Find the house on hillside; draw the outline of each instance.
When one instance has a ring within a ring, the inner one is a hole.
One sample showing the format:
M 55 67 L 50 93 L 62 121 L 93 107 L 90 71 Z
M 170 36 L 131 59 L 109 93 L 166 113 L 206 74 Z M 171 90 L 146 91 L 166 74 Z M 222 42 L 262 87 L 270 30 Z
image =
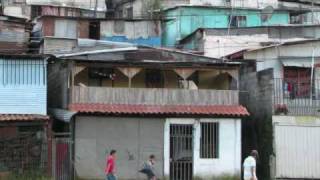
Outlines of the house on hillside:
M 113 0 L 114 6 L 116 11 L 115 16 L 120 18 L 124 17 L 125 18 L 136 18 L 151 17 L 158 12 L 163 9 L 170 8 L 181 5 L 200 6 L 224 7 L 231 8 L 231 7 L 236 8 L 251 8 L 262 9 L 268 6 L 270 7 L 277 8 L 278 6 L 278 0 L 228 0 L 230 1 L 222 0 L 177 0 L 164 1 L 154 0 L 147 1 L 139 0 L 134 0 L 129 2 L 125 1 L 117 0 Z
M 19 54 L 28 52 L 28 48 L 29 40 L 31 29 L 31 25 L 27 20 L 27 19 L 8 16 L 0 15 L 0 53 L 9 54 Z
M 86 50 L 79 47 L 80 51 L 60 54 L 54 54 L 58 61 L 49 68 L 49 79 L 53 79 L 49 85 L 49 105 L 53 109 L 53 116 L 65 122 L 70 123 L 70 129 L 74 138 L 74 158 L 75 172 L 79 178 L 104 178 L 105 157 L 112 149 L 116 149 L 118 153 L 117 161 L 119 168 L 118 177 L 122 179 L 141 179 L 144 175 L 137 173 L 140 167 L 150 154 L 155 154 L 157 159 L 156 169 L 159 178 L 166 177 L 173 179 L 179 179 L 190 180 L 194 177 L 206 178 L 228 174 L 232 176 L 240 176 L 241 170 L 241 118 L 249 115 L 247 110 L 239 104 L 238 77 L 239 63 L 224 63 L 220 60 L 169 49 L 128 46 L 101 50 Z
M 288 42 L 243 52 L 244 61 L 252 60 L 256 61 L 255 72 L 246 73 L 242 75 L 240 83 L 241 89 L 255 96 L 249 96 L 246 104 L 253 118 L 260 124 L 270 124 L 270 126 L 264 126 L 265 129 L 273 127 L 272 129 L 264 130 L 265 134 L 261 133 L 261 137 L 269 137 L 271 140 L 261 140 L 266 145 L 260 145 L 260 148 L 266 148 L 264 152 L 265 160 L 271 158 L 270 166 L 271 177 L 278 179 L 292 179 L 296 178 L 303 179 L 315 179 L 320 178 L 318 169 L 319 156 L 320 128 L 319 124 L 320 96 L 319 79 L 320 75 L 319 66 L 319 52 L 320 44 L 319 40 L 302 40 L 298 41 Z M 265 161 L 264 164 L 269 164 Z
M 177 45 L 177 42 L 183 39 L 195 31 L 199 28 L 225 28 L 232 27 L 230 28 L 249 27 L 269 26 L 276 25 L 286 25 L 290 24 L 290 12 L 285 9 L 275 9 L 272 14 L 272 16 L 264 13 L 261 9 L 247 8 L 216 7 L 212 6 L 189 6 L 185 5 L 166 9 L 163 11 L 165 20 L 163 23 L 163 32 L 162 41 L 163 45 L 171 47 Z
M 93 1 L 87 0 L 4 0 L 0 2 L 2 6 L 4 16 L 5 15 L 24 18 L 31 20 L 39 16 L 46 15 L 62 16 L 79 17 L 95 17 L 104 18 L 106 15 L 107 9 L 105 0 L 97 0 Z
M 246 50 L 255 49 L 274 44 L 279 44 L 284 42 L 300 40 L 315 39 L 319 38 L 320 34 L 319 25 L 281 25 L 277 26 L 248 27 L 232 28 L 229 29 L 225 28 L 201 28 L 195 31 L 191 34 L 183 39 L 179 41 L 177 47 L 186 50 L 191 50 L 198 53 L 209 57 L 220 58 L 226 57 L 232 59 L 239 59 L 242 52 Z
M 32 172 L 36 169 L 39 174 L 50 172 L 48 155 L 49 151 L 48 147 L 49 135 L 51 130 L 49 118 L 47 114 L 47 57 L 35 55 L 7 55 L 1 54 L 0 57 L 0 140 L 0 179 L 4 175 L 9 173 L 18 174 L 28 173 Z
M 140 45 L 157 46 L 161 46 L 161 24 L 159 20 L 141 19 L 136 20 L 134 19 L 108 19 L 86 18 L 56 17 L 58 16 L 43 16 L 38 18 L 35 25 L 32 33 L 34 38 L 33 45 L 34 48 L 40 48 L 40 53 L 47 53 L 47 50 L 64 50 L 69 51 L 76 46 L 75 45 L 77 38 L 83 38 L 99 40 L 104 40 L 118 42 L 126 42 Z M 64 46 L 60 47 L 62 43 Z

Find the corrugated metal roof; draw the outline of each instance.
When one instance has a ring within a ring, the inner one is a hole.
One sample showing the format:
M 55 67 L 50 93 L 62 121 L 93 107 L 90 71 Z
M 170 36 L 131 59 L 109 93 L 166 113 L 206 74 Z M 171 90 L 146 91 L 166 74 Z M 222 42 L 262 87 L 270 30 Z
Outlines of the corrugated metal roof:
M 106 114 L 115 114 L 138 115 L 207 115 L 228 116 L 248 116 L 249 114 L 246 108 L 240 105 L 205 105 L 201 106 L 189 105 L 144 105 L 114 104 L 109 104 L 87 103 L 75 103 L 77 104 L 72 104 L 68 107 L 71 111 L 75 111 L 80 113 L 91 114 L 99 113 Z
M 30 114 L 0 114 L 0 122 L 8 122 L 25 121 L 45 121 L 49 120 L 49 116 L 44 115 Z

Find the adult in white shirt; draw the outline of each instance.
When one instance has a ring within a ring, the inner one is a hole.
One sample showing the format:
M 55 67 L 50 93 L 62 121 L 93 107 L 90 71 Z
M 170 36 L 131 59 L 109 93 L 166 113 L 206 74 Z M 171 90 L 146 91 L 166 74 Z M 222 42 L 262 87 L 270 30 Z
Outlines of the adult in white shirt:
M 258 153 L 258 151 L 254 150 L 252 150 L 249 156 L 244 160 L 243 167 L 244 170 L 243 177 L 244 180 L 257 180 L 256 171 L 256 163 L 259 156 Z

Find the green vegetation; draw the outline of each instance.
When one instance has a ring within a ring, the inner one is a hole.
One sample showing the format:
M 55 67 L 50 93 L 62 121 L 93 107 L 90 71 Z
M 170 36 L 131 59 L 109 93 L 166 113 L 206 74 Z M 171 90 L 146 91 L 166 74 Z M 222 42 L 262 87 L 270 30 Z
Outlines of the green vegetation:
M 47 176 L 43 173 L 39 171 L 39 172 L 34 171 L 31 171 L 20 174 L 18 173 L 11 173 L 9 172 L 2 176 L 0 176 L 0 180 L 53 180 L 53 178 Z

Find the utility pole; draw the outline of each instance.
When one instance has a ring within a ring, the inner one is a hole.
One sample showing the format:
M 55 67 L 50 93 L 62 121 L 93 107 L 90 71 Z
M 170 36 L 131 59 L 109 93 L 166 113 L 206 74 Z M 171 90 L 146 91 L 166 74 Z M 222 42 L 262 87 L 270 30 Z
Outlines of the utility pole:
M 312 0 L 312 25 L 314 22 L 314 0 Z
M 98 3 L 97 5 L 98 1 L 99 0 L 95 0 L 94 14 L 95 19 L 97 16 L 97 9 Z

